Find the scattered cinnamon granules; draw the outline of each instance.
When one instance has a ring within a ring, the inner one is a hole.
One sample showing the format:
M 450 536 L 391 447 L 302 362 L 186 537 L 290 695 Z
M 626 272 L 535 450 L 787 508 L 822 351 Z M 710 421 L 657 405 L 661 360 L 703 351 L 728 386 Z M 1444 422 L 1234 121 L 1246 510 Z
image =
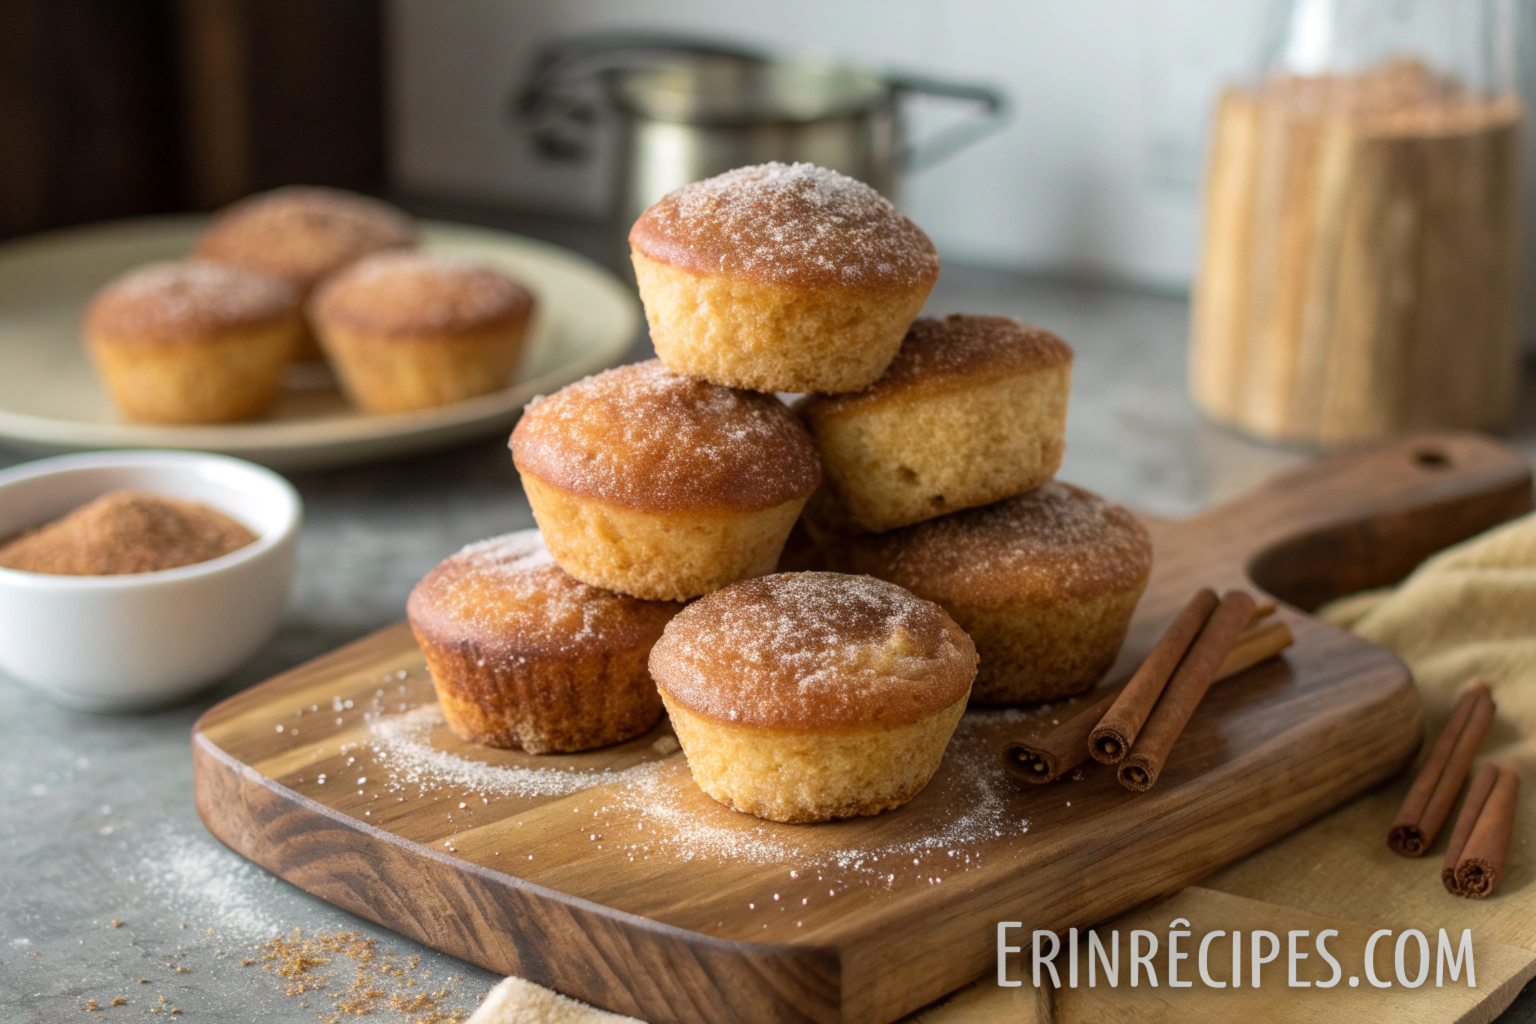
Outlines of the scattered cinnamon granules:
M 200 503 L 139 492 L 119 491 L 109 493 L 46 525 L 24 533 L 0 547 L 0 568 L 55 575 L 114 575 L 161 571 L 211 560 L 246 546 L 258 539 L 253 531 L 224 513 Z
M 124 996 L 114 996 L 109 1005 L 112 1006 L 127 1005 L 129 1001 Z
M 379 949 L 375 940 L 362 938 L 355 932 L 305 937 L 297 928 L 292 935 L 268 942 L 261 966 L 287 980 L 285 994 L 292 997 L 325 990 L 333 1002 L 330 1013 L 318 1018 L 327 1024 L 337 1024 L 345 1017 L 366 1015 L 381 1010 L 393 1010 L 410 1016 L 411 1024 L 459 1024 L 467 1018 L 466 1010 L 442 1008 L 443 1000 L 458 998 L 445 987 L 435 992 L 411 991 L 416 981 L 407 975 L 418 968 L 419 956 L 397 959 L 391 951 Z M 345 990 L 331 991 L 332 974 L 319 972 L 330 965 L 341 968 L 340 957 L 352 962 L 353 981 Z
M 88 1011 L 94 1011 L 100 1009 L 100 1008 L 96 1000 L 93 998 L 88 1000 L 85 1009 Z

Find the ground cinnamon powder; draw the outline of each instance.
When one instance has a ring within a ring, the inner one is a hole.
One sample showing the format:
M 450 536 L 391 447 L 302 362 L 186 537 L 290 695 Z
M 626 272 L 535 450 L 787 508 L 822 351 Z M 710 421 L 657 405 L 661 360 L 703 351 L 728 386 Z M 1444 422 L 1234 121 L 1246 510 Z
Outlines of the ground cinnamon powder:
M 204 504 L 134 491 L 115 491 L 78 508 L 58 520 L 24 533 L 0 547 L 0 568 L 55 575 L 114 575 L 160 571 L 207 561 L 235 551 L 257 540 L 256 534 L 233 518 Z

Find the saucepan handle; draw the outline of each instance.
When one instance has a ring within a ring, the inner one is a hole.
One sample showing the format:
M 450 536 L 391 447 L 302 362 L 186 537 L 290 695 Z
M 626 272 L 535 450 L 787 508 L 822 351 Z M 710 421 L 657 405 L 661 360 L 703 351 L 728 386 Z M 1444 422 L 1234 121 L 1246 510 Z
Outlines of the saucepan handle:
M 510 96 L 509 113 L 532 126 L 529 130 L 541 154 L 552 159 L 577 160 L 591 155 L 592 139 L 599 117 L 599 106 L 588 84 L 599 72 L 660 55 L 730 56 L 746 60 L 764 60 L 763 52 L 714 39 L 667 33 L 626 32 L 602 32 L 562 40 L 545 46 L 537 53 L 525 82 Z
M 999 90 L 984 85 L 960 83 L 898 73 L 886 75 L 886 80 L 899 97 L 906 95 L 923 96 L 969 103 L 978 107 L 976 115 L 946 128 L 924 140 L 904 146 L 897 156 L 898 168 L 904 171 L 917 171 L 933 165 L 1000 129 L 1007 119 L 1008 105 L 1006 95 Z

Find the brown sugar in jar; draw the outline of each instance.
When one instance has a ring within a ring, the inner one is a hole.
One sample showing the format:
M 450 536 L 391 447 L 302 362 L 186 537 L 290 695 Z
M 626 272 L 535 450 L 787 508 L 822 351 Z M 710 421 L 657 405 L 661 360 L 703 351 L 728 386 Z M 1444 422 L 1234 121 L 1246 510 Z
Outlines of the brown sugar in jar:
M 0 546 L 0 568 L 43 574 L 89 576 L 130 574 L 161 571 L 208 561 L 245 547 L 258 539 L 254 532 L 226 514 L 201 503 L 126 490 L 109 493 L 52 522 L 22 534 Z

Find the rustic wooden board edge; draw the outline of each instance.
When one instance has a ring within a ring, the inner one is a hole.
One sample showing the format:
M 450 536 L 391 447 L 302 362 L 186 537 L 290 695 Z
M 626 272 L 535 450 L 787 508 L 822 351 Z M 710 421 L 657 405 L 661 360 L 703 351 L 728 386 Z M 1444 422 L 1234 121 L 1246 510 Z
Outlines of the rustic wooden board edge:
M 345 910 L 499 973 L 519 975 L 609 1009 L 653 1022 L 747 1019 L 781 1022 L 830 1022 L 840 1020 L 841 970 L 838 951 L 812 945 L 749 943 L 708 936 L 609 908 L 462 860 L 373 827 L 302 796 L 231 758 L 198 730 L 193 735 L 194 797 L 200 819 L 221 842 L 279 877 Z M 616 958 L 642 962 L 646 970 L 621 974 L 608 965 Z M 487 936 L 505 937 L 504 943 L 486 941 Z M 743 968 L 754 983 L 744 985 Z M 633 987 L 636 976 L 649 984 Z

